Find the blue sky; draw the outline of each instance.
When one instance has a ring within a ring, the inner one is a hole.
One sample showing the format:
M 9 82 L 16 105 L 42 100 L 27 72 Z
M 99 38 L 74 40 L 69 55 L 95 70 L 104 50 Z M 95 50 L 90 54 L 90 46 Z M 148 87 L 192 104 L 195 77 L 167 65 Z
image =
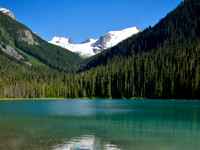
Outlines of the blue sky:
M 29 27 L 32 31 L 36 32 L 43 38 L 48 41 L 52 39 L 56 35 L 67 37 L 71 37 L 75 43 L 79 43 L 89 38 L 99 38 L 99 36 L 104 35 L 108 32 L 112 30 L 121 30 L 130 27 L 137 26 L 144 29 L 150 25 L 153 26 L 162 18 L 166 16 L 166 14 L 176 8 L 183 0 L 116 0 L 2 0 L 0 2 L 0 6 L 11 10 L 19 21 Z

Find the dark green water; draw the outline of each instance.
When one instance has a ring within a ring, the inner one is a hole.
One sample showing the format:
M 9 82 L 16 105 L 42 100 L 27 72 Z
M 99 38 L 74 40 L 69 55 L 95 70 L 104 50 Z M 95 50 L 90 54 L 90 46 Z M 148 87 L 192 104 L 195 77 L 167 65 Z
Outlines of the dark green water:
M 186 100 L 47 100 L 31 101 L 0 101 L 0 150 L 27 150 L 31 149 L 38 150 L 48 149 L 63 150 L 110 150 L 164 150 L 198 150 L 200 147 L 200 101 Z

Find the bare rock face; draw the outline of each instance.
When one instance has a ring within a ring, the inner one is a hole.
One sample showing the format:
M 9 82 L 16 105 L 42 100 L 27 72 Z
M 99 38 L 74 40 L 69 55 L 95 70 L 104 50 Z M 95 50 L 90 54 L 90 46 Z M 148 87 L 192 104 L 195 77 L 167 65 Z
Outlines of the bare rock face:
M 9 15 L 12 19 L 17 20 L 14 15 L 10 10 L 8 13 L 8 17 Z
M 100 53 L 102 50 L 100 48 L 96 47 L 94 49 L 93 47 L 93 52 L 96 54 Z
M 31 45 L 36 44 L 38 43 L 35 43 L 33 36 L 31 32 L 32 31 L 26 30 L 21 30 L 17 32 L 20 34 L 20 40 L 24 41 Z
M 17 20 L 14 15 L 11 11 L 5 8 L 0 7 L 0 12 L 1 12 L 11 17 L 12 19 Z
M 9 55 L 10 56 L 14 57 L 14 58 L 22 61 L 26 64 L 30 66 L 31 66 L 33 65 L 29 63 L 31 62 L 26 61 L 24 57 L 17 52 L 14 48 L 8 45 L 7 44 L 5 48 L 1 47 L 2 51 Z
M 90 39 L 86 39 L 85 41 L 81 42 L 81 44 L 89 43 L 90 41 Z
M 19 60 L 24 60 L 25 58 L 21 55 L 13 48 L 11 46 L 7 45 L 4 49 L 3 47 L 1 48 L 3 52 L 4 52 L 10 56 L 11 56 Z
M 68 38 L 68 43 L 70 44 L 74 44 L 74 41 L 70 38 Z
M 111 39 L 112 38 L 110 33 L 106 34 L 108 35 L 102 36 L 100 37 L 98 41 L 94 44 L 94 47 L 96 47 L 100 49 L 100 51 L 101 51 L 107 47 L 107 45 L 106 45 Z M 98 49 L 94 48 L 95 51 Z

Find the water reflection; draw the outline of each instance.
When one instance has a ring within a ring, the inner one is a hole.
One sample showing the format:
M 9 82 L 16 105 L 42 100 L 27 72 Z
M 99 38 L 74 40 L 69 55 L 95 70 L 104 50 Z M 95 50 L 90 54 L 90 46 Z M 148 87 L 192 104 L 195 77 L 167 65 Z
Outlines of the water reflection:
M 63 141 L 62 144 L 59 144 L 53 147 L 54 150 L 101 150 L 99 149 L 106 150 L 121 150 L 117 148 L 118 147 L 114 145 L 109 143 L 110 142 L 104 142 L 97 138 L 93 135 L 83 135 L 83 136 L 76 138 L 72 138 L 72 140 L 68 141 Z
M 0 102 L 0 150 L 43 149 L 53 149 L 57 150 L 66 149 L 78 150 L 82 149 L 99 150 L 109 149 L 134 150 L 153 150 L 157 149 L 168 150 L 197 150 L 200 146 L 200 101 L 134 101 L 114 100 L 105 101 L 101 100 L 88 100 L 84 101 L 78 100 L 73 100 L 69 101 L 19 101 Z
M 0 113 L 19 115 L 40 115 L 67 116 L 89 116 L 99 114 L 111 114 L 122 113 L 130 111 L 128 103 L 132 103 L 131 101 L 124 103 L 119 104 L 120 102 L 124 102 L 124 100 L 117 100 L 117 102 L 112 100 L 35 100 L 37 101 L 29 100 L 24 100 L 21 101 L 0 101 Z

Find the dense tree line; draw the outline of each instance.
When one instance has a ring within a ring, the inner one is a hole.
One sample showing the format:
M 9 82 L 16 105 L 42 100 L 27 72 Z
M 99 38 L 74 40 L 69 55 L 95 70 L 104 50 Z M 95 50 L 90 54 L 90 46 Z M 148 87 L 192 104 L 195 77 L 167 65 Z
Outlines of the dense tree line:
M 17 65 L 12 61 L 8 60 L 5 56 L 1 55 L 0 92 L 0 97 L 25 97 L 30 98 L 53 97 L 76 98 L 81 98 L 88 97 L 93 98 L 97 97 L 102 98 L 131 98 L 136 97 L 159 98 L 193 98 L 198 99 L 200 96 L 200 77 L 199 79 L 200 72 L 199 68 L 200 46 L 194 53 L 189 50 L 192 46 L 184 47 L 180 50 L 174 49 L 168 52 L 168 48 L 166 45 L 166 50 L 160 49 L 153 51 L 145 52 L 138 54 L 133 57 L 129 57 L 125 59 L 116 59 L 115 62 L 111 62 L 105 66 L 101 66 L 82 73 L 68 74 L 45 68 L 47 67 L 38 68 L 28 67 L 21 65 Z
M 200 99 L 200 11 L 200 0 L 186 0 L 170 13 L 154 27 L 150 27 L 142 32 L 122 42 L 116 46 L 82 62 L 81 69 L 78 64 L 75 70 L 79 69 L 78 73 L 66 73 L 64 69 L 52 69 L 45 67 L 29 67 L 22 63 L 16 60 L 11 58 L 2 52 L 0 54 L 0 97 L 38 98 L 47 97 L 82 98 L 88 97 L 93 98 L 131 98 L 136 97 L 159 98 L 177 98 Z M 43 58 L 42 48 L 36 47 L 31 47 L 22 42 L 15 41 L 15 46 L 23 50 L 31 55 L 36 56 L 41 52 L 39 60 Z M 52 63 L 60 65 L 55 58 Z M 53 51 L 54 47 L 46 46 Z M 51 56 L 44 54 L 44 58 Z M 32 48 L 36 48 L 34 53 Z M 46 62 L 46 64 L 51 65 Z

